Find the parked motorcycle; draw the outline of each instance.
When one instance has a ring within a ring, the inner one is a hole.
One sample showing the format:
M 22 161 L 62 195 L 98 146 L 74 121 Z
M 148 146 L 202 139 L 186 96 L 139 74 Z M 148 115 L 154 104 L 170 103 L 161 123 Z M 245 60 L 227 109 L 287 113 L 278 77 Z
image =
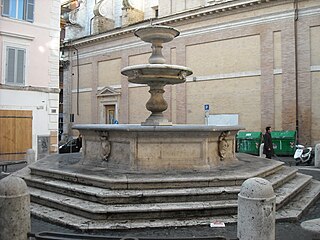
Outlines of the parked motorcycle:
M 296 149 L 294 154 L 294 158 L 296 162 L 296 165 L 304 164 L 311 165 L 312 161 L 312 147 L 306 147 L 302 145 L 298 144 L 297 146 L 296 144 Z

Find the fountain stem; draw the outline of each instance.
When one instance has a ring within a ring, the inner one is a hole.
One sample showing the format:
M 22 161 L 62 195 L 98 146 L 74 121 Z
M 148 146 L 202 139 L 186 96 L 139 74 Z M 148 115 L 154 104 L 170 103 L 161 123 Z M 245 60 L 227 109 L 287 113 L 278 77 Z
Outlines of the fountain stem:
M 166 119 L 165 119 L 162 112 L 166 110 L 168 106 L 168 105 L 163 96 L 164 92 L 164 84 L 158 83 L 150 83 L 148 84 L 150 88 L 149 93 L 151 94 L 150 98 L 146 104 L 146 108 L 153 113 L 146 119 L 147 120 L 141 124 L 144 125 L 169 125 L 173 124 Z
M 153 41 L 152 44 L 152 54 L 149 59 L 149 63 L 152 64 L 164 64 L 166 61 L 163 55 L 162 56 L 162 51 L 163 45 L 162 47 L 162 42 Z

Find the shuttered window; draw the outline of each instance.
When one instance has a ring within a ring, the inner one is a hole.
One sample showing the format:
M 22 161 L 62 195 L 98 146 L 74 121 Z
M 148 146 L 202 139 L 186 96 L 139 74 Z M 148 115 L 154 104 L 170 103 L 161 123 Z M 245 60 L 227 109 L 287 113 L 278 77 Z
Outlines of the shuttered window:
M 33 18 L 34 12 L 34 0 L 27 0 L 26 7 L 26 20 L 30 22 L 33 22 L 34 16 Z
M 3 4 L 2 11 L 2 16 L 3 16 L 15 19 L 24 20 L 31 22 L 33 22 L 34 18 L 34 0 L 2 0 L 2 6 Z
M 3 0 L 2 3 L 2 7 L 3 5 L 2 10 L 2 14 L 3 16 L 7 16 L 7 17 L 9 16 L 10 8 L 10 1 L 8 0 Z
M 6 60 L 6 73 L 5 78 L 6 84 L 11 84 L 24 85 L 25 81 L 25 58 L 26 53 L 25 49 L 16 48 L 12 47 L 7 47 L 7 52 L 6 50 L 7 55 Z

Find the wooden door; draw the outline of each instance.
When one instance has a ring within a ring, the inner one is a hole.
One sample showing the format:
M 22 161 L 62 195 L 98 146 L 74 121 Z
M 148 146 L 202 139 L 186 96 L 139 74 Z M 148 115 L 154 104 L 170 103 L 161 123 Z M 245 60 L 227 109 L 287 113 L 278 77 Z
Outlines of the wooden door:
M 107 105 L 105 106 L 106 116 L 106 124 L 113 124 L 115 120 L 115 105 Z
M 0 110 L 0 161 L 17 160 L 21 160 L 25 159 L 26 150 L 32 148 L 32 111 L 22 110 Z

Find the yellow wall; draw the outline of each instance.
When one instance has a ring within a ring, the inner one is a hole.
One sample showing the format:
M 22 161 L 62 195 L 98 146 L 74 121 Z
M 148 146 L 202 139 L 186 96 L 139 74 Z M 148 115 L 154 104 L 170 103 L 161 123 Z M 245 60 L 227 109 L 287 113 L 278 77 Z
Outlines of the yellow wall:
M 220 80 L 210 81 L 188 82 L 187 87 L 187 112 L 188 114 L 187 123 L 192 124 L 204 123 L 204 104 L 210 104 L 210 114 L 239 114 L 239 124 L 244 126 L 251 131 L 260 131 L 261 119 L 260 96 L 260 77 L 247 77 L 245 78 L 240 78 Z
M 149 53 L 137 54 L 139 55 L 133 55 L 129 56 L 129 65 L 146 64 L 150 62 L 148 61 L 150 56 L 151 56 L 151 52 L 147 52 Z
M 310 54 L 311 52 L 311 65 L 320 65 L 320 26 L 315 26 L 317 27 L 311 27 L 310 30 L 311 49 Z
M 312 72 L 311 75 L 311 120 L 312 118 L 311 127 L 312 137 L 311 141 L 319 143 L 320 135 L 320 110 L 319 106 L 320 100 L 320 73 L 319 71 L 317 72 Z M 315 26 L 317 27 L 311 27 L 310 30 L 310 34 L 311 52 L 310 50 L 311 58 L 311 66 L 320 66 L 320 26 Z
M 91 88 L 93 79 L 92 78 L 92 64 L 85 64 L 79 66 L 79 88 Z M 72 89 L 77 89 L 77 76 L 78 78 L 77 71 L 77 67 L 75 66 L 74 65 L 73 70 L 72 85 Z
M 273 38 L 274 50 L 274 69 L 280 69 L 282 68 L 281 59 L 281 33 L 279 30 L 278 32 L 274 32 Z
M 79 115 L 77 115 L 77 94 L 75 93 L 72 94 L 72 113 L 74 114 L 76 123 L 91 123 L 93 122 L 91 118 L 92 115 L 91 110 L 92 105 L 91 100 L 91 92 L 82 92 L 84 93 L 79 93 Z
M 149 91 L 149 87 L 147 86 L 145 87 L 130 87 L 129 90 L 129 123 L 133 123 L 138 124 L 145 121 L 147 117 L 151 114 L 146 108 L 146 104 L 150 97 Z M 129 56 L 129 65 L 145 64 L 148 63 L 148 60 L 151 54 L 149 51 L 148 53 L 144 53 L 136 55 L 133 55 Z
M 319 106 L 320 100 L 320 72 L 314 72 L 313 74 L 312 72 L 311 95 L 311 109 L 312 118 L 311 129 L 313 138 L 312 141 L 319 143 L 320 143 L 320 110 Z
M 129 106 L 129 123 L 133 123 L 140 124 L 140 123 L 145 121 L 147 117 L 151 114 L 146 108 L 146 104 L 150 97 L 150 95 L 148 91 L 150 87 L 135 87 L 133 88 L 129 88 L 129 102 L 128 100 Z
M 186 65 L 192 69 L 195 76 L 203 76 L 207 75 L 231 73 L 260 70 L 260 37 L 257 35 L 253 36 L 250 36 L 219 41 L 212 42 L 196 45 L 186 46 Z
M 121 58 L 117 58 L 119 59 L 115 59 L 104 61 L 98 62 L 98 87 L 102 87 L 115 85 L 119 85 L 121 82 L 121 73 L 120 75 L 121 69 Z
M 282 75 L 275 75 L 274 78 L 274 98 L 275 110 L 274 108 L 275 114 L 275 123 L 274 130 L 282 130 Z

